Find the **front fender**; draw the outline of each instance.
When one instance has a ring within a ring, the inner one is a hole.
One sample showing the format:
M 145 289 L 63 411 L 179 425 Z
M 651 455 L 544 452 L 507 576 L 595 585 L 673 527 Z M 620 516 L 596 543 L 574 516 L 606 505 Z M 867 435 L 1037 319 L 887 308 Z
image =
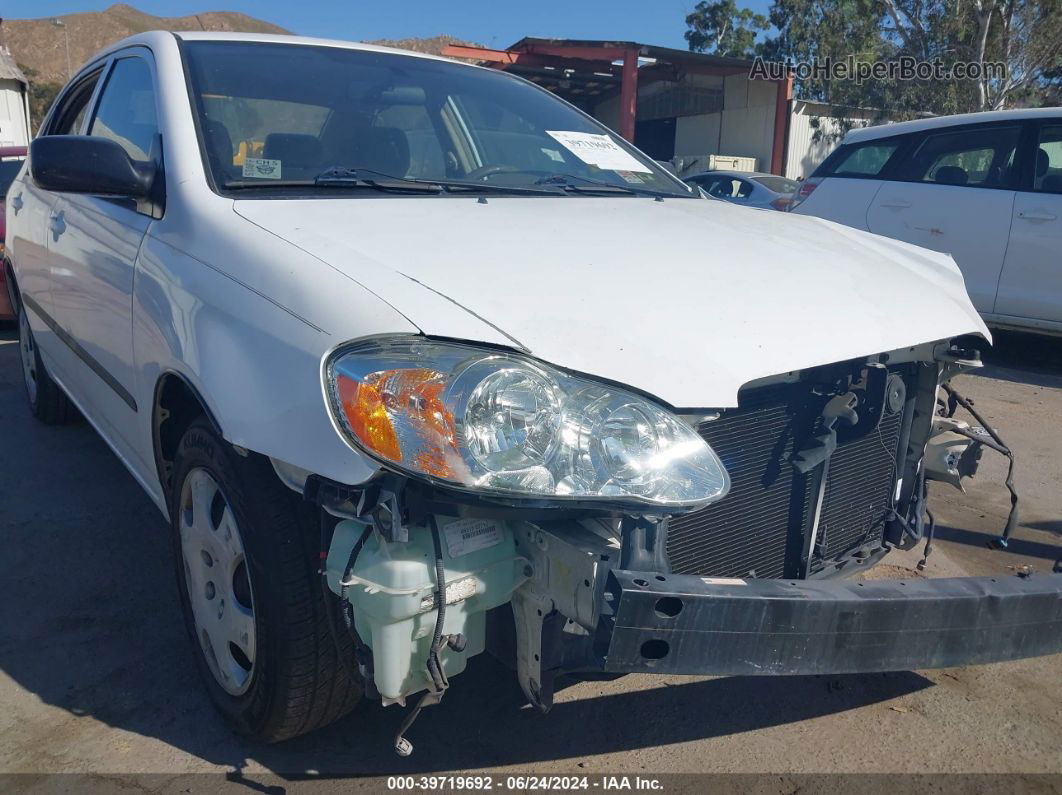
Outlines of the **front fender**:
M 158 382 L 168 371 L 177 374 L 198 394 L 227 441 L 345 484 L 363 483 L 378 467 L 352 450 L 336 433 L 322 395 L 321 361 L 326 352 L 350 337 L 379 332 L 416 333 L 416 329 L 382 301 L 312 258 L 294 264 L 290 273 L 314 283 L 314 288 L 328 292 L 333 302 L 339 293 L 347 300 L 350 319 L 345 328 L 327 329 L 285 307 L 278 298 L 267 296 L 217 266 L 200 260 L 149 234 L 140 252 L 134 291 L 133 329 L 139 403 L 151 408 Z M 155 460 L 152 410 L 141 411 L 139 434 L 146 461 Z M 301 252 L 285 252 L 287 266 Z M 269 268 L 269 260 L 261 260 L 263 268 Z

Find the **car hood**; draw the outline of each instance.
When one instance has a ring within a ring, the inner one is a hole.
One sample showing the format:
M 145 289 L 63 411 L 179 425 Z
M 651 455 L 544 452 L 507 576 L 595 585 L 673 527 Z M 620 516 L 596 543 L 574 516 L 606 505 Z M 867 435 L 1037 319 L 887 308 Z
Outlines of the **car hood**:
M 506 344 L 560 366 L 631 385 L 680 408 L 736 406 L 738 388 L 750 381 L 794 370 L 884 352 L 968 333 L 989 334 L 967 296 L 961 275 L 951 257 L 811 217 L 743 208 L 712 200 L 578 197 L 394 197 L 236 201 L 235 212 L 340 270 L 393 306 L 427 335 Z

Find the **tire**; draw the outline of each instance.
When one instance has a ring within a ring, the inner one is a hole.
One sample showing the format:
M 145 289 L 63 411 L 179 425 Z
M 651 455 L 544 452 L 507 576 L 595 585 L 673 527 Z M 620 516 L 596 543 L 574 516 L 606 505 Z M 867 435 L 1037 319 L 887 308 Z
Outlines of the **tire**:
M 320 536 L 317 512 L 279 481 L 267 459 L 252 453 L 238 455 L 203 418 L 194 421 L 178 444 L 170 500 L 178 592 L 197 664 L 215 707 L 238 732 L 266 742 L 279 742 L 323 727 L 348 713 L 361 698 L 362 686 L 353 670 L 353 648 L 344 626 L 328 624 L 339 612 L 338 599 L 324 587 L 318 573 Z
M 31 412 L 36 419 L 47 425 L 59 425 L 67 423 L 78 415 L 69 399 L 48 373 L 42 361 L 31 330 L 24 305 L 20 302 L 18 308 L 19 347 L 27 398 Z

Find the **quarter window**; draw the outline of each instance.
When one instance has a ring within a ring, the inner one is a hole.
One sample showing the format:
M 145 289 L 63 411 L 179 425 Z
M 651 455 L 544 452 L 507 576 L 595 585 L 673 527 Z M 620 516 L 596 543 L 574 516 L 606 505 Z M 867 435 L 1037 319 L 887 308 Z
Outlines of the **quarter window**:
M 129 57 L 116 61 L 106 83 L 89 134 L 114 140 L 121 145 L 132 159 L 143 161 L 148 160 L 154 138 L 158 131 L 152 75 L 146 62 L 140 57 Z
M 1015 166 L 1015 155 L 1020 135 L 1020 127 L 986 127 L 978 129 L 946 132 L 928 135 L 922 142 L 904 170 L 904 179 L 950 185 L 1001 188 L 1013 188 L 1018 175 Z
M 1034 190 L 1042 192 L 1055 193 L 1062 193 L 1062 125 L 1057 126 L 1046 126 L 1041 129 L 1035 163 Z

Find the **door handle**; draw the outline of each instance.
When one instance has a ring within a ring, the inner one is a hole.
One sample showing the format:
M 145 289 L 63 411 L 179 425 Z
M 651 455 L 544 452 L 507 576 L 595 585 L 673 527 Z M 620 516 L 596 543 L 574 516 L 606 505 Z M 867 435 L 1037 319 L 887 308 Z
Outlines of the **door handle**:
M 910 202 L 902 199 L 897 199 L 883 202 L 878 206 L 885 208 L 906 209 L 912 206 Z
M 52 231 L 55 241 L 66 231 L 66 224 L 62 212 L 61 212 L 50 217 L 49 228 Z
M 1051 221 L 1056 220 L 1056 215 L 1040 210 L 1036 210 L 1032 211 L 1018 211 L 1018 217 L 1028 220 L 1041 221 Z
M 12 205 L 15 215 L 22 209 L 24 203 L 22 197 L 22 192 L 20 191 L 12 200 Z

